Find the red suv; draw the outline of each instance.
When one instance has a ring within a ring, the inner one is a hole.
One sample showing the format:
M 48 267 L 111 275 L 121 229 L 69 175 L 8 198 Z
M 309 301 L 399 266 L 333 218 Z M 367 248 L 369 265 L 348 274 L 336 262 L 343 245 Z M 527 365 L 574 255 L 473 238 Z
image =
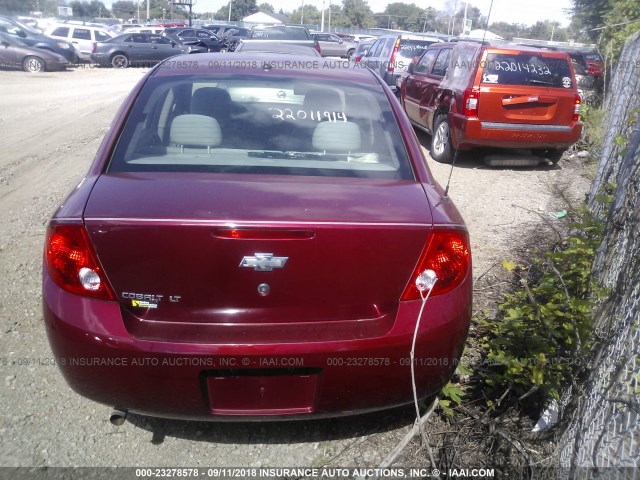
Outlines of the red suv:
M 529 47 L 506 45 L 493 45 L 486 42 L 433 43 L 410 67 L 401 84 L 401 102 L 413 125 L 432 134 L 432 157 L 437 161 L 448 163 L 452 161 L 455 149 L 468 149 L 476 147 L 519 148 L 532 149 L 534 153 L 555 162 L 559 160 L 566 149 L 579 139 L 582 127 L 579 117 L 581 100 L 578 94 L 572 63 L 567 53 Z

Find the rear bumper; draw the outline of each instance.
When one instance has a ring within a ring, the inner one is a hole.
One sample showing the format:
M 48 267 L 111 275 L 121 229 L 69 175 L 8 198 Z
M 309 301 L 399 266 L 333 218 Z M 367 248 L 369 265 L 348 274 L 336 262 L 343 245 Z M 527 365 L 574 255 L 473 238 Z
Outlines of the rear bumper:
M 126 330 L 118 304 L 82 298 L 61 290 L 45 275 L 43 286 L 43 310 L 47 334 L 58 365 L 65 379 L 76 392 L 97 402 L 142 414 L 172 418 L 212 420 L 282 419 L 334 416 L 382 409 L 412 402 L 412 392 L 409 353 L 420 302 L 406 302 L 400 306 L 395 324 L 385 335 L 374 338 L 317 342 L 311 338 L 304 342 L 253 344 L 182 343 L 136 339 Z M 467 335 L 471 312 L 471 274 L 464 283 L 450 294 L 431 298 L 425 308 L 416 347 L 415 366 L 418 394 L 422 398 L 437 393 L 448 380 L 455 369 Z
M 469 118 L 451 113 L 450 119 L 453 135 L 453 147 L 462 149 L 476 147 L 519 148 L 551 148 L 560 149 L 569 147 L 579 140 L 582 129 L 582 122 L 573 122 L 561 125 L 549 125 L 526 123 L 485 122 L 477 118 Z
M 96 53 L 92 53 L 90 56 L 90 61 L 99 65 L 106 66 L 110 66 L 110 57 L 108 54 Z

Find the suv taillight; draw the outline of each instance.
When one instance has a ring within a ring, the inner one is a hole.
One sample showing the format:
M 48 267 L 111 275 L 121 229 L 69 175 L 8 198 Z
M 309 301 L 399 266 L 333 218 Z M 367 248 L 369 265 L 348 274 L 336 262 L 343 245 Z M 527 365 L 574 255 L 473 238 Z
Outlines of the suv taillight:
M 48 227 L 45 242 L 45 263 L 47 271 L 55 283 L 63 289 L 71 293 L 103 300 L 115 300 L 115 296 L 93 251 L 87 232 L 83 225 L 54 225 Z
M 392 52 L 387 70 L 392 73 L 394 72 L 395 67 L 394 62 L 395 64 L 395 55 L 399 48 L 401 39 L 398 37 L 395 42 Z
M 430 296 L 442 294 L 450 291 L 460 285 L 468 274 L 471 261 L 468 233 L 454 230 L 437 230 L 432 233 L 423 251 L 416 267 L 402 296 L 400 301 L 419 300 L 421 296 L 416 284 L 416 280 L 424 270 L 432 270 L 436 273 L 437 279 Z
M 92 45 L 92 53 L 96 53 L 97 47 L 97 42 L 93 42 Z
M 314 42 L 314 47 L 317 52 L 321 54 L 321 48 L 319 43 L 316 39 Z
M 574 104 L 573 121 L 578 121 L 580 117 L 581 103 L 581 99 L 580 95 L 576 94 L 574 98 Z
M 476 88 L 469 88 L 464 91 L 463 104 L 463 109 L 462 114 L 468 117 L 478 117 L 479 90 Z

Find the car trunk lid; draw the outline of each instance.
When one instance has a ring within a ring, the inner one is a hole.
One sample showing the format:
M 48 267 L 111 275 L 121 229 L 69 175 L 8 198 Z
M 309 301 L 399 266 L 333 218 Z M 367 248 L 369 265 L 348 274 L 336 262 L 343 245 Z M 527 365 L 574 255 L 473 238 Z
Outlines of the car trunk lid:
M 381 318 L 395 310 L 431 230 L 431 212 L 422 187 L 418 182 L 336 178 L 315 178 L 302 182 L 299 177 L 248 175 L 239 180 L 237 176 L 158 173 L 104 174 L 96 183 L 85 210 L 85 224 L 97 255 L 126 315 L 151 322 L 167 322 L 175 324 L 245 324 L 327 322 Z

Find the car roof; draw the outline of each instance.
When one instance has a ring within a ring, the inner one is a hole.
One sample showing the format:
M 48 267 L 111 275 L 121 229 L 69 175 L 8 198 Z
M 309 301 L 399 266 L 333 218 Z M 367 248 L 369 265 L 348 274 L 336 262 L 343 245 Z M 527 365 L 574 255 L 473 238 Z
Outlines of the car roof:
M 183 55 L 170 58 L 171 62 L 154 71 L 153 76 L 174 76 L 198 74 L 219 74 L 248 75 L 253 74 L 266 75 L 266 71 L 275 76 L 282 75 L 292 77 L 331 81 L 347 81 L 369 85 L 382 85 L 375 74 L 368 69 L 346 60 L 330 60 L 318 57 L 283 54 L 270 54 L 267 60 L 263 54 L 250 52 L 242 53 L 227 52 L 229 53 L 207 53 L 199 54 L 197 64 L 192 68 L 187 69 L 175 67 L 182 61 L 194 63 L 194 55 Z
M 245 43 L 243 42 L 236 48 L 245 53 L 268 53 L 279 54 L 296 55 L 313 56 L 317 57 L 321 55 L 312 47 L 308 46 L 289 44 L 273 41 L 263 41 L 256 43 Z
M 568 53 L 560 50 L 528 45 L 510 43 L 507 41 L 483 40 L 465 39 L 454 40 L 456 41 L 435 43 L 428 48 L 451 48 L 463 44 L 472 44 L 479 45 L 483 48 L 493 50 L 515 51 L 537 53 L 544 53 L 548 56 L 555 56 L 559 58 L 564 58 L 568 57 Z

